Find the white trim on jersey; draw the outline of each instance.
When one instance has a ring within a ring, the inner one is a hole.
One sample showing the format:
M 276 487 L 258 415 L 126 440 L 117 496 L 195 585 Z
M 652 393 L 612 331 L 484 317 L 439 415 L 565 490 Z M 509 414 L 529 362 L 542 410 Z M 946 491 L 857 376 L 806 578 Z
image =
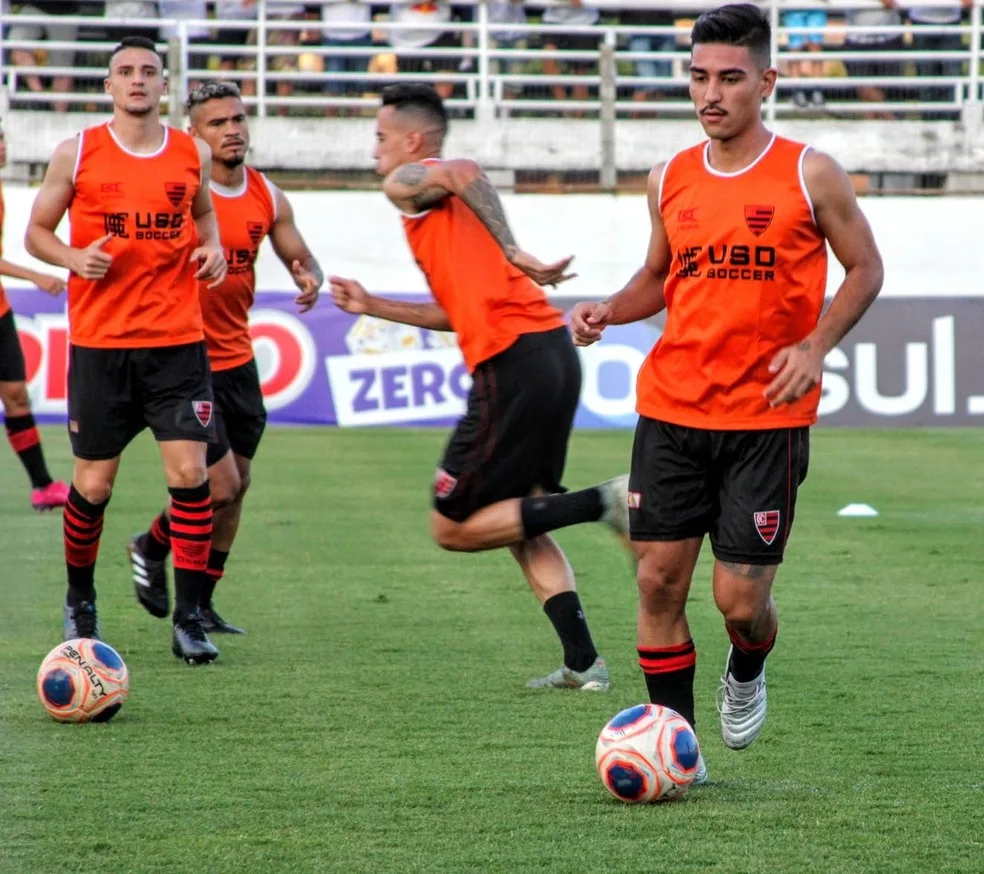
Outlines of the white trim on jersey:
M 278 220 L 279 214 L 278 194 L 280 190 L 275 184 L 271 182 L 265 174 L 259 173 L 266 185 L 272 200 L 273 208 L 273 220 L 274 224 Z
M 814 205 L 805 180 L 804 167 L 805 158 L 807 154 L 813 147 L 810 145 L 804 145 L 798 160 L 798 178 L 801 191 L 809 208 L 814 225 L 816 226 L 816 218 Z
M 122 144 L 114 132 L 110 124 L 107 123 L 106 128 L 116 145 L 125 153 L 134 157 L 144 159 L 157 157 L 164 152 L 168 145 L 169 139 L 169 126 L 163 126 L 164 130 L 164 136 L 162 144 L 158 149 L 151 153 L 137 153 L 130 150 Z
M 78 134 L 78 149 L 72 178 L 73 184 L 75 184 L 80 167 L 82 158 L 84 142 L 84 135 L 85 131 L 81 130 Z
M 737 177 L 753 169 L 770 151 L 777 139 L 777 135 L 773 134 L 769 142 L 765 148 L 750 164 L 743 168 L 732 172 L 726 172 L 715 170 L 710 164 L 709 157 L 710 141 L 707 142 L 703 151 L 703 162 L 706 171 L 715 176 L 726 178 L 732 178 Z

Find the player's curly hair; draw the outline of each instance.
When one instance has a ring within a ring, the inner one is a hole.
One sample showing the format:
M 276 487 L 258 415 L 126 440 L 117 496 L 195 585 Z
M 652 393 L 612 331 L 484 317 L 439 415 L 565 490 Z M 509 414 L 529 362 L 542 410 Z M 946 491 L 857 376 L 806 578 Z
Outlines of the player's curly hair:
M 220 99 L 232 97 L 241 99 L 241 92 L 237 85 L 231 81 L 210 80 L 201 83 L 190 91 L 186 100 L 186 108 L 189 112 L 194 108 L 215 99 Z
M 708 11 L 699 16 L 693 26 L 691 33 L 691 46 L 702 44 L 722 44 L 747 47 L 755 61 L 764 69 L 771 65 L 771 26 L 768 16 L 758 7 L 750 3 L 725 5 Z

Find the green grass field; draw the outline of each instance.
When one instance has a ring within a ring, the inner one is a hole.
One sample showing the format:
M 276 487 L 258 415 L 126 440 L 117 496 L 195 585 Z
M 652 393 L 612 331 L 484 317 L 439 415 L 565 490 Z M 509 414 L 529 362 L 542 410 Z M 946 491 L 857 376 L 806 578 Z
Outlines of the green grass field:
M 225 616 L 249 629 L 246 638 L 216 638 L 222 653 L 216 665 L 190 669 L 169 654 L 169 625 L 137 607 L 125 564 L 124 543 L 157 512 L 165 495 L 154 445 L 145 434 L 128 451 L 108 514 L 97 573 L 103 634 L 125 657 L 131 672 L 131 699 L 108 725 L 69 726 L 52 723 L 34 696 L 35 673 L 43 655 L 59 641 L 64 590 L 60 516 L 31 513 L 22 472 L 9 449 L 0 446 L 0 867 L 2 874 L 73 872 L 704 872 L 980 872 L 984 867 L 981 700 L 984 696 L 981 574 L 984 478 L 979 431 L 817 431 L 788 558 L 779 578 L 780 637 L 770 664 L 770 716 L 760 740 L 741 754 L 722 747 L 713 700 L 728 641 L 710 595 L 708 561 L 699 566 L 689 611 L 698 651 L 698 730 L 712 780 L 678 804 L 625 807 L 606 794 L 593 768 L 594 739 L 610 715 L 646 697 L 634 650 L 635 589 L 625 556 L 600 526 L 562 531 L 597 644 L 612 669 L 614 687 L 607 695 L 525 690 L 526 679 L 557 667 L 561 654 L 548 622 L 506 554 L 444 554 L 428 540 L 429 485 L 444 434 L 437 431 L 270 430 L 262 446 L 240 536 L 216 601 Z M 579 433 L 573 442 L 568 485 L 582 486 L 625 469 L 631 433 Z M 68 474 L 68 447 L 61 429 L 47 429 L 45 446 L 54 472 Z M 840 519 L 835 511 L 851 501 L 866 501 L 882 511 L 876 519 Z

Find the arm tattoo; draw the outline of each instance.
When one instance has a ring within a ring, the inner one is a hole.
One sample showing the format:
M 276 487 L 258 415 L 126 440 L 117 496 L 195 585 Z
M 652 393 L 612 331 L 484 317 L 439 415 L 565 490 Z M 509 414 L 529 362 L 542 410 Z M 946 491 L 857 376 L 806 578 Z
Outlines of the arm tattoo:
M 427 171 L 426 167 L 420 164 L 406 164 L 398 169 L 394 180 L 400 184 L 412 187 L 419 185 L 426 175 Z
M 753 580 L 762 580 L 767 579 L 775 573 L 776 566 L 770 565 L 759 565 L 728 562 L 721 562 L 722 566 L 732 573 L 745 578 Z
M 441 187 L 432 187 L 421 190 L 410 198 L 415 208 L 419 211 L 427 210 L 436 205 L 449 196 L 449 192 L 445 189 Z
M 467 186 L 460 196 L 490 232 L 508 258 L 519 249 L 509 227 L 498 195 L 494 187 L 486 176 L 482 174 Z
M 808 340 L 804 340 L 798 344 L 798 348 L 803 351 L 810 351 L 812 348 L 812 343 Z

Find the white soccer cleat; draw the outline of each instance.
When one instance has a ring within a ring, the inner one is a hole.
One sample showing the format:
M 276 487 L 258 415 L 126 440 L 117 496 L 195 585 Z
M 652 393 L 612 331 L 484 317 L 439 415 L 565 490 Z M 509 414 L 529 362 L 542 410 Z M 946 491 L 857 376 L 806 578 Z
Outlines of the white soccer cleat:
M 720 699 L 718 704 L 723 741 L 728 748 L 737 750 L 746 748 L 758 737 L 765 722 L 767 713 L 767 697 L 764 665 L 762 672 L 754 680 L 743 683 L 736 681 L 730 673 L 730 663 L 733 646 L 728 653 L 724 675 L 719 690 Z
M 691 785 L 702 785 L 708 783 L 708 774 L 705 762 L 701 752 L 698 757 L 696 772 Z
M 628 493 L 629 475 L 625 474 L 602 483 L 598 487 L 601 493 L 604 504 L 604 511 L 600 521 L 606 523 L 618 534 L 625 538 L 629 538 L 629 520 Z

